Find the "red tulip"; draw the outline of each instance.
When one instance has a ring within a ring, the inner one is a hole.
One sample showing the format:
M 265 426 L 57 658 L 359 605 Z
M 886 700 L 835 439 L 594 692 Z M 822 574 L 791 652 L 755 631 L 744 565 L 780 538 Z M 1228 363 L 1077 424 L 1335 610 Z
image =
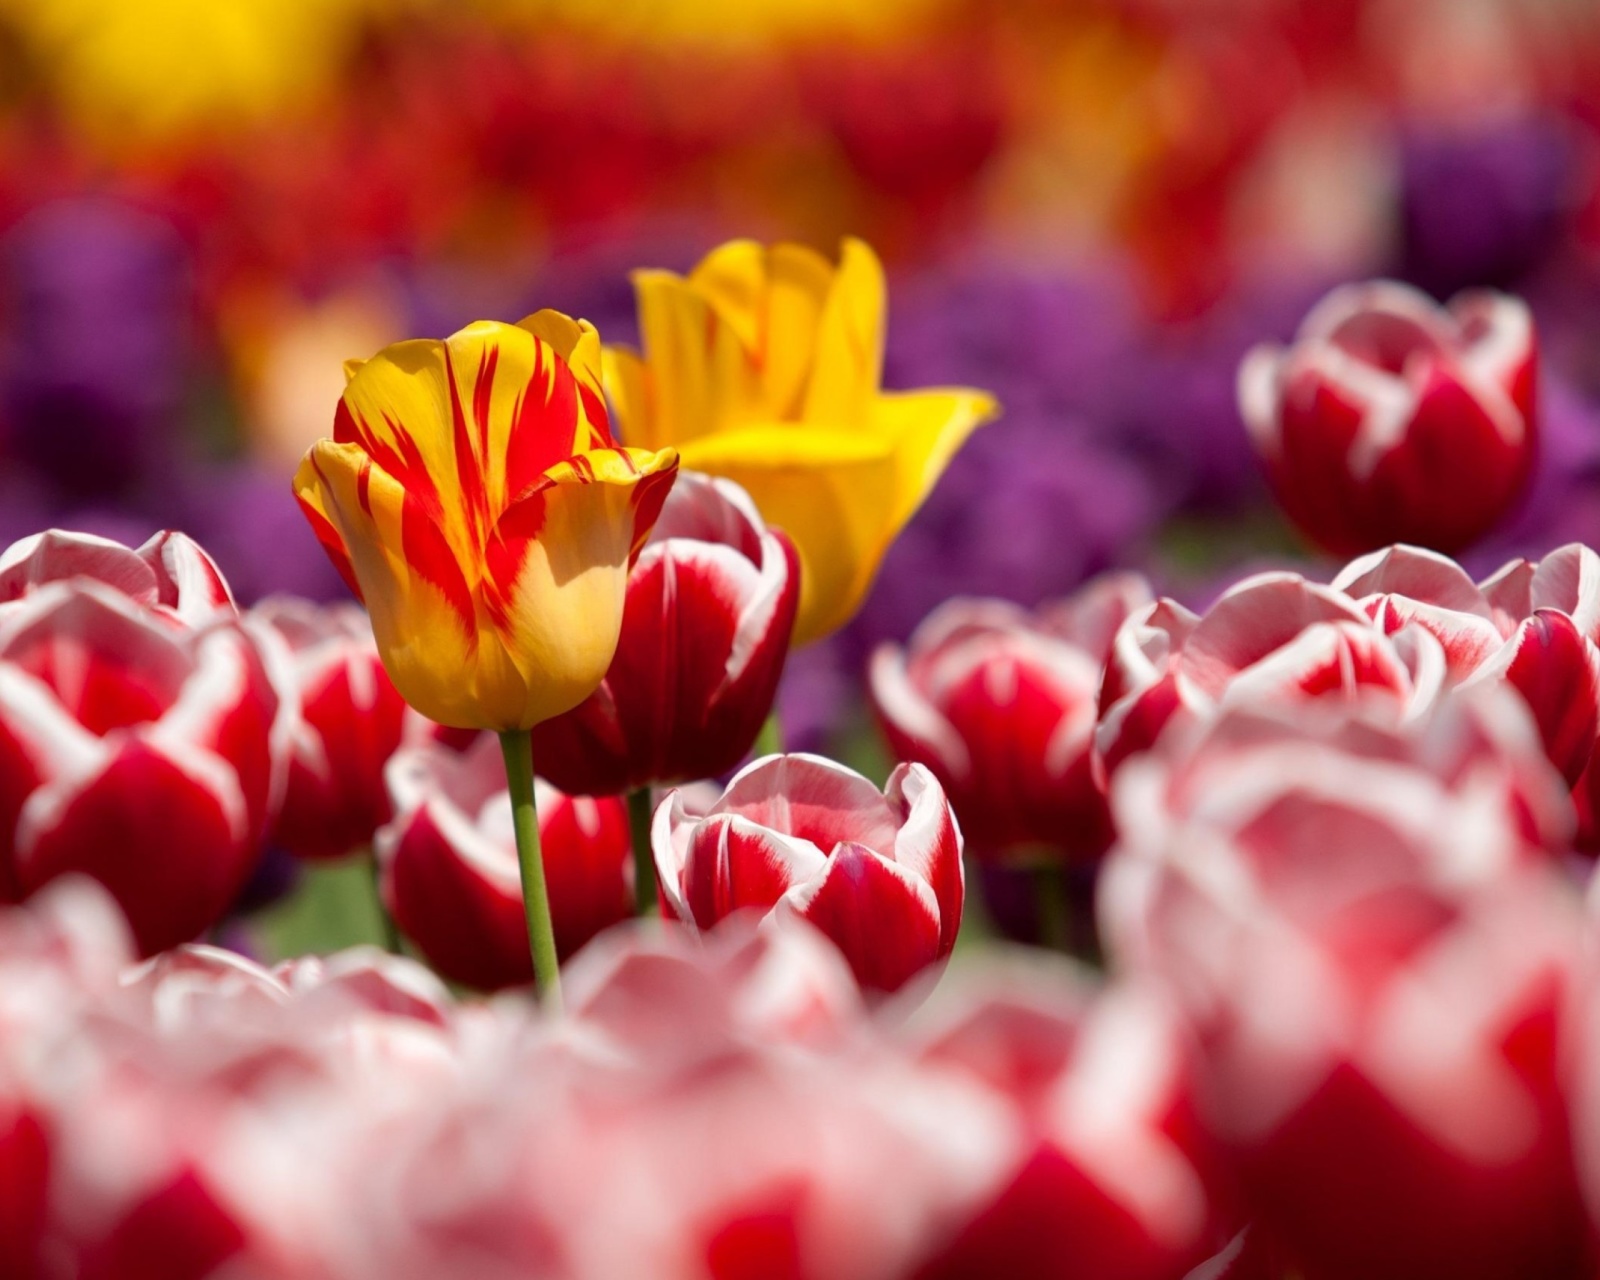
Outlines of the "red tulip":
M 805 919 L 838 944 L 863 987 L 890 992 L 950 954 L 960 923 L 964 889 L 960 833 L 937 779 L 921 765 L 899 765 L 883 793 L 861 775 L 820 757 L 798 754 L 763 758 L 742 770 L 704 816 L 691 816 L 682 792 L 673 791 L 656 808 L 651 840 L 665 904 L 679 919 L 705 930 L 742 908 Z
M 770 711 L 787 654 L 799 598 L 799 571 L 789 540 L 767 528 L 744 491 L 730 481 L 683 472 L 668 498 L 650 539 L 629 574 L 621 635 L 615 656 L 600 687 L 581 705 L 534 728 L 534 758 L 541 773 L 569 794 L 610 795 L 651 784 L 719 776 L 734 768 L 748 753 Z
M 278 642 L 239 620 L 218 572 L 197 546 L 180 535 L 166 534 L 134 552 L 99 539 L 52 533 L 16 545 L 0 558 L 0 587 L 11 599 L 0 606 L 0 898 L 24 896 L 62 873 L 85 872 L 110 887 L 147 953 L 191 938 L 224 914 L 252 871 L 279 798 L 295 710 L 292 696 L 284 696 Z
M 375 831 L 391 816 L 383 772 L 387 761 L 400 745 L 408 723 L 422 724 L 408 709 L 384 670 L 365 612 L 353 604 L 318 605 L 289 597 L 274 597 L 253 608 L 250 616 L 275 629 L 293 655 L 293 671 L 301 706 L 284 799 L 272 834 L 275 842 L 301 858 L 336 858 L 369 844 Z
M 1101 768 L 1114 771 L 1126 757 L 1149 748 L 1170 722 L 1189 724 L 1204 720 L 1223 706 L 1289 704 L 1331 700 L 1346 703 L 1378 696 L 1390 702 L 1398 716 L 1414 715 L 1439 697 L 1446 678 L 1445 657 L 1434 637 L 1419 626 L 1386 636 L 1347 595 L 1287 572 L 1269 572 L 1250 577 L 1231 588 L 1200 618 L 1171 600 L 1160 600 L 1128 618 L 1115 637 L 1100 694 L 1100 720 L 1096 730 L 1096 752 Z
M 1258 714 L 1225 716 L 1183 750 L 1169 738 L 1162 751 L 1126 765 L 1114 780 L 1113 801 L 1124 843 L 1109 859 L 1100 906 L 1118 962 L 1165 985 L 1178 1001 L 1202 1044 L 1200 1093 L 1208 1122 L 1232 1149 L 1257 1223 L 1309 1280 L 1445 1275 L 1483 1280 L 1576 1275 L 1583 1242 L 1561 1086 L 1560 1023 L 1575 935 L 1567 892 L 1526 839 L 1528 814 L 1560 814 L 1561 781 L 1544 762 L 1516 700 L 1489 690 L 1483 714 L 1524 744 L 1505 757 L 1456 717 L 1469 714 L 1465 698 L 1402 730 L 1340 713 L 1323 719 L 1305 706 L 1267 721 Z
M 1411 542 L 1453 552 L 1473 542 L 1493 525 L 1524 490 L 1534 458 L 1536 433 L 1534 407 L 1537 355 L 1533 321 L 1526 305 L 1514 297 L 1485 291 L 1459 295 L 1445 309 L 1409 286 L 1382 281 L 1336 289 L 1307 315 L 1291 347 L 1260 346 L 1247 355 L 1239 371 L 1238 392 L 1241 411 L 1279 500 L 1292 520 L 1317 544 L 1338 554 L 1354 554 L 1396 542 Z
M 1090 769 L 1096 698 L 1113 635 L 1125 618 L 1150 602 L 1148 586 L 1137 575 L 1109 575 L 1067 600 L 1032 614 L 1002 601 L 951 601 L 931 614 L 912 636 L 908 650 L 886 643 L 873 656 L 869 673 L 873 703 L 896 757 L 925 764 L 938 777 L 957 814 L 970 847 L 988 854 L 1021 845 L 1046 845 L 1083 859 L 1100 856 L 1111 841 L 1109 812 Z
M 386 777 L 395 816 L 375 837 L 384 901 L 394 920 L 443 976 L 484 990 L 527 984 L 533 977 L 509 798 L 497 742 L 487 734 L 463 754 L 437 743 L 400 750 L 390 761 Z M 540 831 L 557 951 L 564 960 L 596 934 L 632 914 L 630 835 L 626 811 L 620 800 L 567 797 L 541 781 L 536 789 Z

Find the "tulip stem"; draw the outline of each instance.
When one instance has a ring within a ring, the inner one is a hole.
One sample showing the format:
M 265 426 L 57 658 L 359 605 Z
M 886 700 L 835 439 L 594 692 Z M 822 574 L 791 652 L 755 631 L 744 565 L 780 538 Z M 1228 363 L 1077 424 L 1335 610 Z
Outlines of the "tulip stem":
M 627 799 L 634 863 L 636 915 L 653 916 L 658 908 L 656 872 L 651 844 L 652 796 L 651 789 L 647 786 L 629 791 Z
M 753 757 L 758 758 L 785 752 L 781 721 L 778 709 L 774 706 L 760 729 L 753 748 Z
M 392 954 L 403 954 L 398 928 L 385 903 L 382 890 L 382 869 L 375 851 L 369 846 L 363 855 L 368 865 L 375 909 L 384 948 Z
M 531 738 L 529 730 L 509 730 L 500 734 L 510 797 L 536 988 L 547 1010 L 559 1013 L 561 1006 L 560 976 L 540 842 L 534 783 Z

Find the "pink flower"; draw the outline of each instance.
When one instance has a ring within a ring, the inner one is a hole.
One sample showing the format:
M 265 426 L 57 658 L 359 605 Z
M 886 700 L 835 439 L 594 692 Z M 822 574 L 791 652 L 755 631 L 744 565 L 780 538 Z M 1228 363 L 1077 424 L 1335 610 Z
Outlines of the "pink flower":
M 284 682 L 278 642 L 238 618 L 221 577 L 201 549 L 180 534 L 163 534 L 135 552 L 97 538 L 52 532 L 15 544 L 0 561 L 0 819 L 0 898 L 24 896 L 65 872 L 85 872 L 111 888 L 146 953 L 190 939 L 225 913 L 255 865 L 281 793 L 296 708 Z
M 274 828 L 273 841 L 301 858 L 336 858 L 370 844 L 374 833 L 391 816 L 383 769 L 411 725 L 413 736 L 421 736 L 425 722 L 411 713 L 385 672 L 365 612 L 353 604 L 318 605 L 290 597 L 273 597 L 252 609 L 250 616 L 275 630 L 293 655 L 293 672 L 301 706 L 283 803 Z
M 1177 1001 L 1201 1042 L 1200 1091 L 1207 1121 L 1232 1150 L 1258 1223 L 1305 1276 L 1503 1278 L 1574 1274 L 1583 1243 L 1561 1084 L 1561 1021 L 1575 938 L 1570 897 L 1528 833 L 1559 841 L 1562 783 L 1543 761 L 1519 704 L 1491 689 L 1483 703 L 1461 699 L 1409 727 L 1345 714 L 1232 712 L 1186 745 L 1173 740 L 1116 774 L 1112 795 L 1123 843 L 1108 861 L 1100 906 L 1111 948 L 1123 968 L 1160 982 Z
M 600 687 L 581 705 L 534 728 L 534 759 L 541 772 L 569 794 L 612 795 L 653 783 L 684 781 L 726 774 L 746 756 L 770 711 L 787 654 L 799 598 L 799 571 L 789 540 L 766 527 L 744 490 L 729 481 L 682 471 L 642 552 L 630 572 L 618 650 Z
M 1536 442 L 1535 395 L 1537 347 L 1528 306 L 1514 297 L 1486 291 L 1460 294 L 1444 309 L 1410 286 L 1381 281 L 1338 288 L 1308 313 L 1291 347 L 1259 346 L 1246 356 L 1238 375 L 1240 408 L 1275 491 L 1289 516 L 1312 541 L 1334 553 L 1354 554 L 1395 542 L 1411 542 L 1453 552 L 1467 546 L 1489 529 L 1520 495 L 1530 473 Z
M 1032 614 L 1003 601 L 954 600 L 940 607 L 919 626 L 906 649 L 886 643 L 872 657 L 869 679 L 874 706 L 897 758 L 926 765 L 941 782 L 959 818 L 969 846 L 988 854 L 1023 845 L 1045 845 L 1082 859 L 1101 855 L 1111 840 L 1109 812 L 1090 768 L 1097 695 L 1113 636 L 1123 620 L 1150 602 L 1149 586 L 1135 574 L 1106 575 L 1071 598 Z
M 703 816 L 691 816 L 681 792 L 671 792 L 656 809 L 651 838 L 664 902 L 679 919 L 706 930 L 742 908 L 805 919 L 838 944 L 863 987 L 890 992 L 950 954 L 960 924 L 964 887 L 959 828 L 936 778 L 921 765 L 900 765 L 883 793 L 858 773 L 819 757 L 797 754 L 764 758 L 744 768 Z
M 509 802 L 498 744 L 487 734 L 463 754 L 437 743 L 403 749 L 391 759 L 386 776 L 395 816 L 375 837 L 384 900 L 397 924 L 443 976 L 474 987 L 492 989 L 531 982 L 533 975 Z M 600 931 L 632 914 L 630 836 L 625 808 L 619 800 L 568 797 L 539 780 L 537 791 L 540 831 L 558 953 L 565 959 Z

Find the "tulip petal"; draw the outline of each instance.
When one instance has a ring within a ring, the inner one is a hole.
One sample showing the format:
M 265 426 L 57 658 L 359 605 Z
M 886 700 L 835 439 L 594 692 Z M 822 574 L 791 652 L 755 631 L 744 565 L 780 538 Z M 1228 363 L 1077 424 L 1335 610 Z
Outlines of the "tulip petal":
M 545 481 L 500 518 L 486 551 L 485 607 L 528 691 L 518 727 L 528 727 L 577 706 L 596 689 L 615 653 L 623 615 L 629 560 L 647 536 L 673 481 L 676 462 L 671 450 L 653 455 L 634 450 L 602 450 L 576 457 L 553 469 Z
M 840 259 L 817 328 L 811 376 L 801 417 L 807 423 L 828 424 L 860 422 L 872 411 L 880 383 L 885 335 L 886 285 L 882 265 L 873 250 L 860 239 L 849 237 L 842 242 Z
M 256 851 L 246 838 L 244 801 L 230 768 L 208 753 L 191 749 L 180 755 L 145 738 L 131 737 L 90 776 L 51 784 L 35 792 L 22 809 L 17 831 L 16 867 L 21 883 L 29 892 L 68 872 L 84 872 L 105 884 L 125 911 L 142 950 L 149 954 L 189 940 L 218 919 L 238 893 L 251 869 Z
M 895 534 L 913 516 L 927 497 L 953 457 L 975 429 L 999 416 L 999 401 L 984 392 L 961 388 L 884 393 L 872 404 L 870 418 L 873 429 L 895 441 L 896 476 L 892 517 Z
M 844 842 L 831 851 L 824 874 L 788 892 L 777 906 L 779 916 L 792 912 L 825 933 L 841 950 L 862 986 L 881 991 L 895 991 L 941 955 L 940 907 L 933 889 L 923 879 L 860 844 Z
M 964 899 L 964 876 L 961 833 L 936 777 L 917 763 L 897 766 L 886 787 L 886 798 L 905 815 L 895 841 L 894 861 L 930 885 L 938 902 L 940 924 L 939 955 L 948 955 L 953 948 L 961 922 Z
M 796 753 L 754 761 L 733 778 L 710 814 L 734 814 L 786 834 L 798 836 L 825 850 L 842 841 L 854 841 L 888 854 L 893 848 L 899 823 L 895 810 L 869 779 L 835 762 L 818 756 Z

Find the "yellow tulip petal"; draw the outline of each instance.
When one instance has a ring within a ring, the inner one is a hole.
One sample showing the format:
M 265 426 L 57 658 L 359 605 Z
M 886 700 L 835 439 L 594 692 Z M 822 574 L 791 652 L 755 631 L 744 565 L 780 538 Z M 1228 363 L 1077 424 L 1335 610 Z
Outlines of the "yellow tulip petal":
M 831 424 L 864 421 L 880 385 L 885 330 L 886 286 L 881 262 L 868 245 L 849 237 L 843 242 L 840 261 L 818 325 L 811 375 L 802 412 L 804 421 Z
M 605 389 L 613 412 L 617 436 L 627 445 L 653 449 L 662 447 L 664 441 L 653 412 L 649 371 L 636 351 L 621 346 L 603 348 L 602 366 Z
M 360 445 L 376 463 L 422 503 L 466 565 L 472 562 L 498 512 L 559 460 L 590 444 L 588 425 L 579 409 L 577 382 L 549 344 L 517 326 L 478 321 L 441 342 L 416 340 L 390 345 L 359 368 L 346 388 L 335 423 L 335 439 Z
M 883 394 L 872 404 L 871 421 L 873 432 L 892 440 L 896 463 L 893 504 L 896 529 L 903 526 L 922 504 L 958 449 L 977 427 L 995 418 L 1001 409 L 995 398 L 985 392 L 964 388 L 942 388 Z
M 476 610 L 463 573 L 443 536 L 413 496 L 355 445 L 321 441 L 306 455 L 294 482 L 302 502 L 322 513 L 340 538 L 369 613 L 384 666 L 404 698 L 429 718 L 458 727 L 484 727 L 478 712 L 482 692 L 504 699 L 503 686 L 484 690 L 479 675 Z M 502 686 L 506 673 L 490 671 Z M 522 701 L 519 675 L 516 701 Z
M 859 607 L 896 532 L 893 496 L 897 464 L 891 441 L 853 432 L 769 425 L 688 442 L 680 451 L 684 467 L 728 477 L 745 487 L 767 521 L 783 529 L 794 543 L 802 564 L 801 595 L 793 642 L 800 645 L 821 638 L 846 623 Z
M 581 406 L 590 429 L 590 439 L 580 444 L 580 448 L 605 448 L 612 444 L 609 420 L 605 408 L 602 362 L 602 348 L 597 329 L 590 321 L 572 318 L 553 309 L 543 309 L 522 319 L 517 325 L 545 342 L 564 359 L 580 387 Z
M 523 674 L 529 691 L 520 727 L 528 727 L 572 708 L 593 692 L 609 666 L 618 640 L 630 561 L 652 525 L 675 475 L 677 460 L 671 451 L 655 454 L 637 450 L 606 450 L 580 456 L 551 470 L 550 482 L 511 508 L 501 520 L 489 548 L 486 588 L 489 612 L 508 652 Z

